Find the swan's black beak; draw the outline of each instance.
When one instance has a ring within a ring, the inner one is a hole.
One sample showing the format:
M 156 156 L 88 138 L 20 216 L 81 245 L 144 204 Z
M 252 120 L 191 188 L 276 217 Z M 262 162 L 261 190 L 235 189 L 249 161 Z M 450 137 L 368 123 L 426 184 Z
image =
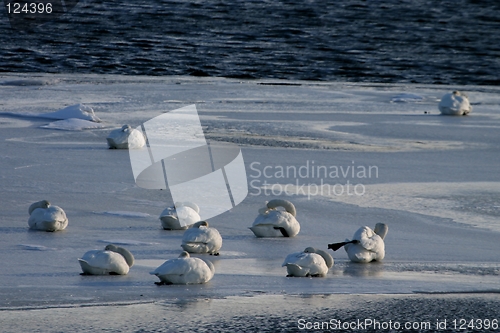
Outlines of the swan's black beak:
M 331 250 L 336 251 L 342 247 L 348 244 L 355 244 L 360 242 L 357 240 L 351 240 L 353 241 L 337 243 L 328 244 L 328 249 L 333 249 Z

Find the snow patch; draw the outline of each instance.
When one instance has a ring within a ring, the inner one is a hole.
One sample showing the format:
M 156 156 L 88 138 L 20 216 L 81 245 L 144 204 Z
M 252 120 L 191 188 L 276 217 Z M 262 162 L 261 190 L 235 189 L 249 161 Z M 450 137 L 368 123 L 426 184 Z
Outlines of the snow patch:
M 95 129 L 104 127 L 102 124 L 86 120 L 74 118 L 62 120 L 57 121 L 44 125 L 40 126 L 41 128 L 61 130 L 72 131 L 80 131 L 88 129 Z

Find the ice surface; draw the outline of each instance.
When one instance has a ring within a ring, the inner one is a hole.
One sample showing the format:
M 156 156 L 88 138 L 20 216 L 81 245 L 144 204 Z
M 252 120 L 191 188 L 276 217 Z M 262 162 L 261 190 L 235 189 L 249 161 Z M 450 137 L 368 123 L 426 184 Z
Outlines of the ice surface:
M 391 98 L 391 102 L 400 103 L 415 102 L 419 102 L 424 100 L 424 97 L 421 96 L 416 94 L 408 93 L 403 93 L 396 95 Z
M 1 178 L 3 208 L 0 220 L 0 246 L 7 269 L 0 272 L 0 308 L 29 308 L 78 304 L 129 303 L 170 299 L 189 299 L 257 295 L 371 294 L 429 292 L 499 292 L 500 175 L 498 171 L 500 132 L 500 89 L 496 87 L 362 84 L 299 82 L 292 86 L 267 85 L 265 81 L 245 81 L 211 78 L 68 75 L 3 75 L 0 82 L 34 82 L 0 86 L 0 127 L 2 131 Z M 224 240 L 219 256 L 198 255 L 213 262 L 216 270 L 214 278 L 206 285 L 157 287 L 148 272 L 166 260 L 178 257 L 183 231 L 163 231 L 158 216 L 167 207 L 173 205 L 169 190 L 147 190 L 135 186 L 127 150 L 108 150 L 106 140 L 108 128 L 92 128 L 84 131 L 41 128 L 48 120 L 29 115 L 51 112 L 76 101 L 91 106 L 108 127 L 117 127 L 125 123 L 135 127 L 165 112 L 196 103 L 206 139 L 240 143 L 247 172 L 250 193 L 244 201 L 233 209 L 209 220 L 210 225 L 218 229 Z M 328 243 L 343 241 L 362 225 L 374 226 L 378 221 L 389 224 L 384 262 L 365 265 L 350 263 L 343 249 L 332 253 L 336 262 L 325 278 L 287 278 L 282 262 L 287 255 L 312 246 L 325 249 Z M 249 229 L 263 203 L 275 197 L 291 200 L 295 204 L 302 231 L 295 238 L 257 239 Z M 90 249 L 102 249 L 109 242 L 127 247 L 138 260 L 126 276 L 81 276 L 77 258 Z M 28 231 L 27 206 L 43 198 L 64 209 L 69 220 L 67 230 L 55 233 Z M 456 89 L 467 92 L 475 111 L 467 117 L 440 117 L 437 105 L 442 94 Z M 340 195 L 314 192 L 321 186 L 335 187 L 351 190 Z M 360 169 L 374 167 L 372 176 L 359 174 Z M 394 103 L 397 96 L 406 101 Z M 329 175 L 320 174 L 325 167 Z
M 150 217 L 150 214 L 138 212 L 122 211 L 107 211 L 102 213 L 107 214 L 125 217 L 139 218 L 143 218 Z

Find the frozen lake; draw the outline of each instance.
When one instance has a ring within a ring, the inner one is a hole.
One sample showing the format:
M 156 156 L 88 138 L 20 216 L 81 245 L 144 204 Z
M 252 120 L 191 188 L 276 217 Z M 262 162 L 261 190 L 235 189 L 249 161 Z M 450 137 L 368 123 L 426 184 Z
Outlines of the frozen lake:
M 0 309 L 28 309 L 80 304 L 129 304 L 167 300 L 215 299 L 233 296 L 354 294 L 385 294 L 498 292 L 500 269 L 498 257 L 500 229 L 500 91 L 499 87 L 320 83 L 296 81 L 244 81 L 208 78 L 81 75 L 46 75 L 2 74 L 0 78 L 1 181 L 3 209 L 0 218 L 0 244 L 5 268 L 0 273 Z M 182 231 L 162 231 L 158 216 L 172 201 L 169 191 L 148 190 L 135 186 L 127 150 L 108 150 L 105 138 L 111 130 L 129 123 L 133 128 L 157 115 L 195 103 L 207 139 L 237 143 L 242 150 L 249 183 L 249 193 L 241 205 L 208 221 L 222 234 L 223 244 L 220 257 L 202 256 L 215 263 L 215 277 L 205 285 L 156 287 L 157 278 L 147 274 L 166 260 L 179 256 Z M 328 244 L 350 238 L 356 229 L 364 225 L 372 227 L 380 221 L 389 225 L 384 262 L 364 265 L 350 263 L 344 251 L 331 252 L 336 262 L 325 278 L 287 278 L 282 263 L 287 254 L 312 246 L 325 249 Z M 275 197 L 291 200 L 296 205 L 301 231 L 296 238 L 257 239 L 248 228 L 265 202 Z M 77 259 L 90 249 L 102 249 L 109 242 L 124 245 L 136 256 L 136 262 L 127 276 L 82 276 Z M 28 231 L 28 205 L 43 198 L 65 210 L 70 224 L 65 231 L 54 233 Z M 81 130 L 74 124 L 54 124 L 54 120 L 38 116 L 77 103 L 83 103 L 92 107 L 102 122 L 95 128 Z M 473 112 L 467 117 L 440 117 L 437 105 L 442 95 L 456 89 L 467 92 L 473 106 Z

